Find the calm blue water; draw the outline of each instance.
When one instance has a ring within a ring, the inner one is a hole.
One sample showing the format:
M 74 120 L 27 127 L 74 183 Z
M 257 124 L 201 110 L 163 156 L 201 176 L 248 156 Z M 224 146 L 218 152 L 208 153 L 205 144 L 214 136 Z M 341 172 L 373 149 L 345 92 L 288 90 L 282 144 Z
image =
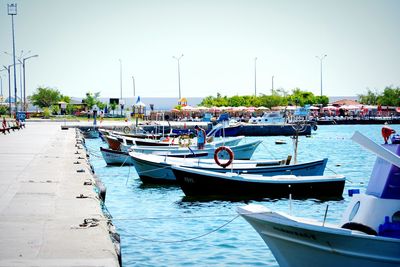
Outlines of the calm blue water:
M 237 216 L 236 208 L 246 204 L 242 202 L 219 201 L 201 202 L 189 202 L 184 200 L 184 194 L 178 186 L 143 186 L 134 167 L 107 167 L 99 151 L 99 146 L 107 146 L 99 139 L 85 141 L 96 173 L 107 187 L 106 205 L 121 236 L 123 266 L 278 266 L 267 246 L 253 228 L 240 216 L 224 227 L 214 232 L 219 227 Z M 348 202 L 347 189 L 358 188 L 364 193 L 376 157 L 349 139 L 356 129 L 378 143 L 383 143 L 380 133 L 381 126 L 370 125 L 342 126 L 319 126 L 318 131 L 313 133 L 312 138 L 300 137 L 298 157 L 298 161 L 307 161 L 328 157 L 329 159 L 325 174 L 341 173 L 348 178 L 344 194 L 344 200 L 324 202 L 313 200 L 292 200 L 292 214 L 322 220 L 327 205 L 329 205 L 327 222 L 338 223 Z M 292 140 L 288 137 L 260 137 L 264 141 L 258 148 L 253 157 L 257 159 L 285 158 L 292 153 Z M 258 203 L 280 211 L 289 212 L 289 203 L 287 199 L 266 201 L 250 201 L 250 203 Z M 275 145 L 275 139 L 287 139 L 287 145 Z M 247 137 L 245 141 L 259 139 L 259 137 Z M 195 237 L 211 232 L 200 238 Z

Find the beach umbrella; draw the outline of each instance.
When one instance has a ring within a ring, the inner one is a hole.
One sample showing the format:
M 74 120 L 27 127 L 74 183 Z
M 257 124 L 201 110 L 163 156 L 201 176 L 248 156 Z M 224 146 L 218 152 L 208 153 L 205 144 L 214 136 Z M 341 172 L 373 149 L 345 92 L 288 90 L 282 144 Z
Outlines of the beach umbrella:
M 335 106 L 330 106 L 332 105 L 324 107 L 323 106 L 323 110 L 336 110 L 339 108 Z
M 181 108 L 183 111 L 191 111 L 195 110 L 192 106 L 188 105 L 185 106 Z
M 341 109 L 352 110 L 360 109 L 361 107 L 361 105 L 343 105 L 339 108 Z

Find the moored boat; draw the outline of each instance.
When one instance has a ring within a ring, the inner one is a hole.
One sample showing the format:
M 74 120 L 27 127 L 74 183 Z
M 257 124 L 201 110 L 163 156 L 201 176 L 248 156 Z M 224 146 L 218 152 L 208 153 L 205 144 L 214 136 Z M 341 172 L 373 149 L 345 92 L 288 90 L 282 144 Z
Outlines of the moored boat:
M 130 149 L 135 152 L 147 154 L 152 154 L 165 155 L 172 156 L 176 154 L 189 153 L 207 153 L 207 158 L 213 158 L 215 150 L 219 147 L 215 146 L 207 146 L 203 149 L 198 149 L 194 147 L 193 148 L 183 147 L 150 147 L 132 146 Z M 243 144 L 238 145 L 230 146 L 234 154 L 236 159 L 240 159 L 247 160 L 251 158 L 256 149 L 263 141 L 257 140 L 256 141 L 250 142 Z
M 301 199 L 302 198 L 337 199 L 341 199 L 345 181 L 345 177 L 341 175 L 323 176 L 303 176 L 287 175 L 265 176 L 253 174 L 240 174 L 232 172 L 221 173 L 213 171 L 202 170 L 178 166 L 171 166 L 178 183 L 186 196 L 195 196 L 217 198 L 244 198 L 252 199 L 289 197 Z
M 100 148 L 101 153 L 103 157 L 103 158 L 107 164 L 107 165 L 118 166 L 129 166 L 133 165 L 133 163 L 132 159 L 127 152 L 117 151 L 112 149 L 108 149 L 101 147 Z
M 143 182 L 164 183 L 176 183 L 176 178 L 171 168 L 172 165 L 176 165 L 199 170 L 204 170 L 220 172 L 229 172 L 240 173 L 257 174 L 267 176 L 290 174 L 299 175 L 322 175 L 326 166 L 327 159 L 320 160 L 291 165 L 288 165 L 287 159 L 277 160 L 262 160 L 258 161 L 250 160 L 233 160 L 231 166 L 224 168 L 215 163 L 214 159 L 194 158 L 182 158 L 178 159 L 165 156 L 161 156 L 150 154 L 146 154 L 131 152 L 130 155 L 132 157 L 134 165 L 140 177 Z
M 400 145 L 395 143 L 391 144 L 378 145 L 356 131 L 352 139 L 377 155 L 376 161 L 365 193 L 361 194 L 356 190 L 349 192 L 354 193 L 348 206 L 343 214 L 342 221 L 337 225 L 291 216 L 281 212 L 276 212 L 266 207 L 258 205 L 250 205 L 238 208 L 239 214 L 249 222 L 261 236 L 272 252 L 280 266 L 325 266 L 329 267 L 342 266 L 357 266 L 378 267 L 385 266 L 389 267 L 400 266 Z

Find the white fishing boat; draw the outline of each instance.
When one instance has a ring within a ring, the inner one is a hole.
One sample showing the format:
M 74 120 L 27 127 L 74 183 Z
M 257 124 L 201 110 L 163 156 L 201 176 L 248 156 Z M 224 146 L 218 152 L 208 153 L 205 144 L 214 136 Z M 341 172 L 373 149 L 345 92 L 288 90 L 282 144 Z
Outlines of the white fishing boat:
M 150 147 L 132 146 L 130 149 L 135 152 L 147 154 L 152 154 L 172 156 L 177 155 L 184 153 L 200 153 L 198 152 L 207 153 L 207 155 L 205 158 L 214 158 L 214 153 L 216 149 L 221 146 L 210 146 L 203 149 L 198 149 L 195 147 L 167 147 L 169 148 L 161 147 Z M 257 140 L 243 144 L 229 146 L 231 150 L 232 150 L 234 154 L 236 159 L 247 160 L 251 158 L 256 149 L 262 142 L 261 140 Z
M 328 224 L 320 221 L 315 221 L 288 215 L 281 212 L 276 212 L 261 205 L 249 205 L 238 208 L 238 213 L 250 223 L 260 235 L 268 246 L 278 262 L 280 266 L 295 266 L 299 267 L 312 266 L 324 266 L 329 267 L 344 266 L 365 267 L 400 266 L 400 148 L 400 144 L 390 144 L 378 145 L 361 134 L 356 132 L 351 139 L 378 155 L 366 192 L 362 194 L 355 192 L 345 212 L 339 225 Z
M 116 150 L 103 148 L 104 147 L 100 147 L 100 151 L 107 165 L 116 166 L 129 166 L 133 165 L 133 161 L 131 157 L 129 156 L 128 152 L 124 152 Z
M 132 146 L 150 149 L 164 150 L 168 150 L 181 147 L 189 147 L 192 149 L 197 149 L 197 138 L 171 138 L 164 142 L 165 138 L 157 141 L 147 141 L 144 139 L 140 139 L 140 140 L 132 138 L 120 136 L 115 137 L 121 142 L 121 151 L 128 151 Z M 245 136 L 237 136 L 235 137 L 224 137 L 226 138 L 218 137 L 214 137 L 207 140 L 209 141 L 205 144 L 205 148 L 209 148 L 223 146 L 234 146 L 239 144 L 243 140 Z
M 285 123 L 285 119 L 282 113 L 278 112 L 264 112 L 262 116 L 254 117 L 253 117 L 249 119 L 249 123 L 258 124 L 283 124 Z
M 218 165 L 214 159 L 196 158 L 177 158 L 165 156 L 161 156 L 152 154 L 145 154 L 133 152 L 129 153 L 132 158 L 133 163 L 139 176 L 143 182 L 162 183 L 176 183 L 176 178 L 172 170 L 171 166 L 176 165 L 199 170 L 205 170 L 219 172 L 225 172 L 256 174 L 268 176 L 288 174 L 301 175 L 323 175 L 327 161 L 326 159 L 289 165 L 291 159 L 271 160 L 233 160 L 230 166 L 226 168 Z

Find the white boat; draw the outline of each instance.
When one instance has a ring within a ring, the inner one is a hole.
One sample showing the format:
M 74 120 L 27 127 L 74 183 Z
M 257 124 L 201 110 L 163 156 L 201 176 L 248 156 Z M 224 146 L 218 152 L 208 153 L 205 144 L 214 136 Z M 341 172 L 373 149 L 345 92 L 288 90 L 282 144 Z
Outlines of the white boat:
M 263 115 L 264 116 L 252 117 L 249 119 L 249 123 L 258 124 L 283 124 L 285 123 L 285 119 L 281 113 L 279 112 L 264 112 Z
M 278 262 L 280 266 L 324 266 L 328 267 L 345 266 L 365 267 L 400 266 L 400 156 L 400 144 L 378 145 L 356 131 L 352 139 L 373 152 L 378 156 L 365 194 L 354 194 L 345 212 L 339 225 L 326 224 L 320 221 L 314 221 L 288 215 L 284 213 L 274 211 L 259 205 L 250 205 L 238 208 L 238 213 L 250 223 L 260 235 L 268 246 Z
M 276 160 L 233 160 L 232 164 L 226 168 L 217 165 L 214 159 L 196 158 L 176 158 L 151 154 L 145 154 L 132 152 L 128 154 L 132 157 L 133 163 L 139 176 L 143 182 L 164 183 L 176 183 L 176 178 L 171 168 L 172 165 L 177 165 L 198 170 L 206 170 L 220 172 L 226 172 L 243 173 L 264 175 L 268 176 L 285 174 L 306 175 L 323 175 L 327 160 L 325 159 L 297 164 L 289 165 L 288 159 Z
M 140 145 L 136 144 L 136 140 L 131 138 L 120 136 L 115 137 L 121 142 L 121 151 L 128 151 L 133 146 L 148 149 L 167 150 L 190 146 L 191 149 L 197 149 L 197 145 L 196 138 L 192 139 L 183 139 L 181 143 L 178 138 L 174 138 L 175 142 L 170 141 L 166 144 L 157 145 L 155 144 L 144 145 L 141 142 Z M 213 137 L 210 141 L 205 144 L 205 148 L 209 148 L 223 146 L 234 146 L 239 144 L 243 140 L 245 136 L 238 136 L 234 137 L 224 137 L 226 138 L 218 137 Z M 142 141 L 142 139 L 138 141 Z
M 150 147 L 132 146 L 130 149 L 135 152 L 147 154 L 152 154 L 172 156 L 179 154 L 191 152 L 189 153 L 207 153 L 206 158 L 213 158 L 215 150 L 220 146 L 206 147 L 202 149 L 183 147 L 170 147 L 167 149 L 164 147 Z M 251 158 L 256 149 L 263 141 L 257 140 L 258 141 L 249 142 L 244 144 L 229 146 L 231 150 L 232 150 L 234 154 L 236 159 L 247 160 Z
M 116 166 L 129 166 L 133 165 L 133 163 L 132 159 L 129 155 L 128 152 L 124 152 L 116 150 L 108 149 L 101 147 L 100 146 L 100 151 L 107 165 Z

